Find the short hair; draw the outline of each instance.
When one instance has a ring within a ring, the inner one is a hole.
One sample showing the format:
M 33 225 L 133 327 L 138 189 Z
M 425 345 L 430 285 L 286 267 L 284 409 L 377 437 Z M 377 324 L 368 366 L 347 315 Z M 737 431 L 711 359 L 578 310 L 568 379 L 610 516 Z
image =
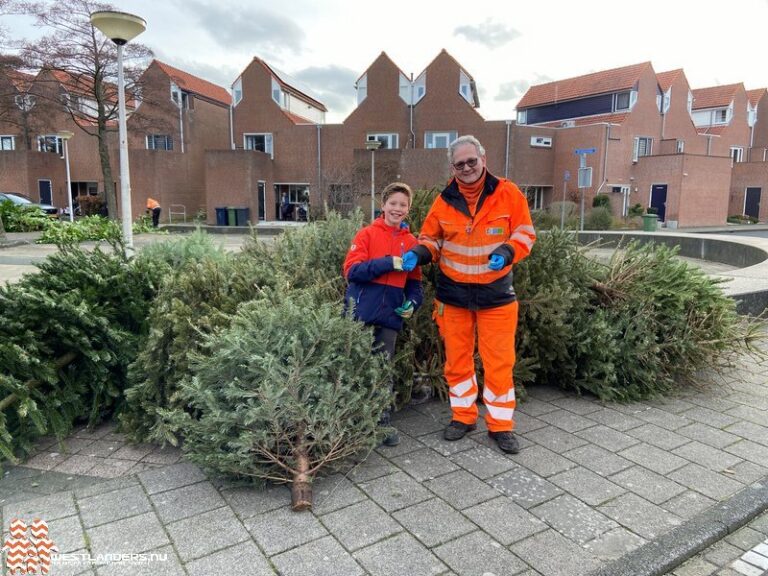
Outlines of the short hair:
M 448 159 L 450 164 L 453 164 L 453 158 L 456 150 L 460 145 L 470 144 L 474 145 L 479 156 L 484 157 L 486 153 L 484 148 L 477 138 L 472 135 L 465 135 L 457 138 L 449 144 L 448 153 Z
M 400 182 L 393 182 L 388 185 L 383 189 L 382 194 L 382 203 L 385 203 L 392 194 L 397 193 L 401 193 L 405 194 L 408 198 L 410 203 L 413 195 L 411 188 L 407 184 Z

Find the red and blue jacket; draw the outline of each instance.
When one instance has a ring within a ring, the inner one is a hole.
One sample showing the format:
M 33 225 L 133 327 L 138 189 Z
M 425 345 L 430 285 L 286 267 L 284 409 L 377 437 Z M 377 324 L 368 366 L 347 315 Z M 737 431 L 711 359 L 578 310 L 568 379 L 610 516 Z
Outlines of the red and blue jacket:
M 367 324 L 387 327 L 398 331 L 402 330 L 403 320 L 394 310 L 402 305 L 405 300 L 412 300 L 415 310 L 421 305 L 423 298 L 421 282 L 421 271 L 418 267 L 410 272 L 394 270 L 393 257 L 401 257 L 404 253 L 418 245 L 416 238 L 409 231 L 406 224 L 401 227 L 389 227 L 381 217 L 357 233 L 346 256 L 342 271 L 349 284 L 344 298 L 347 303 L 354 301 L 354 317 Z

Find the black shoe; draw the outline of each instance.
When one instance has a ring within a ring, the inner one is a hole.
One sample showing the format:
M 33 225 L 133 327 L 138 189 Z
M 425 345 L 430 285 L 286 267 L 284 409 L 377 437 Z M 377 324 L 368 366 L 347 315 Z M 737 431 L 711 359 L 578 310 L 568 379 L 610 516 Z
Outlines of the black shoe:
M 412 390 L 411 397 L 408 404 L 412 406 L 422 404 L 428 401 L 432 398 L 432 388 L 428 386 L 421 386 Z
M 381 445 L 388 447 L 393 447 L 399 445 L 401 440 L 399 434 L 396 430 L 394 430 L 384 438 Z
M 494 439 L 501 450 L 506 453 L 517 454 L 520 450 L 518 440 L 514 433 L 510 431 L 503 431 L 493 432 L 489 431 L 489 436 Z
M 470 425 L 458 421 L 452 420 L 444 431 L 444 439 L 448 441 L 454 441 L 459 440 L 465 436 L 469 431 L 475 430 L 476 426 L 475 424 Z

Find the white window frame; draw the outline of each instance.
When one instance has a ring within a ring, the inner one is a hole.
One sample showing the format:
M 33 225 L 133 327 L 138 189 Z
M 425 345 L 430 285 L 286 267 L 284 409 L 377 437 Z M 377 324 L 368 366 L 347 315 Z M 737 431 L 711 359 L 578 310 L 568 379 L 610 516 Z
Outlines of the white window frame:
M 682 139 L 677 139 L 676 142 L 676 154 L 680 154 L 684 153 L 685 145 L 685 141 Z
M 233 83 L 231 91 L 232 93 L 232 98 L 233 106 L 237 106 L 237 104 L 241 101 L 243 96 L 242 87 L 242 78 L 240 77 Z
M 544 198 L 545 186 L 525 186 L 525 194 L 528 205 L 531 210 L 541 210 L 544 206 Z
M 146 144 L 146 148 L 149 150 L 173 151 L 173 137 L 169 134 L 147 134 L 145 138 Z M 163 145 L 158 146 L 159 141 Z
M 653 137 L 634 137 L 632 162 L 637 162 L 640 156 L 651 156 L 653 148 Z
M 38 151 L 45 152 L 54 152 L 63 158 L 63 140 L 57 134 L 46 134 L 38 136 L 37 140 L 38 144 Z M 52 145 L 53 149 L 46 149 Z
M 743 162 L 744 147 L 732 146 L 730 148 L 730 155 L 732 160 L 732 164 L 739 163 Z
M 377 141 L 381 142 L 380 149 L 395 149 L 399 148 L 399 135 L 396 133 L 369 133 L 366 138 L 366 142 Z
M 632 91 L 624 91 L 613 94 L 613 112 L 627 111 L 631 109 L 632 105 Z M 626 106 L 620 105 L 620 98 L 626 95 Z
M 424 147 L 427 149 L 447 149 L 452 141 L 458 137 L 458 131 L 425 131 Z M 437 146 L 435 140 L 444 138 L 446 141 L 446 146 Z
M 517 124 L 523 125 L 527 124 L 527 110 L 521 110 L 517 111 Z
M 250 148 L 248 143 L 250 137 L 255 137 L 259 136 L 264 137 L 264 153 L 269 154 L 271 159 L 274 159 L 274 150 L 273 133 L 244 133 L 243 138 L 243 146 L 244 150 L 248 150 L 261 151 L 257 148 L 252 146 Z
M 470 105 L 474 105 L 474 102 L 472 94 L 471 83 L 468 75 L 462 70 L 460 71 L 459 93 Z
M 287 192 L 289 196 L 289 203 L 297 205 L 305 202 L 309 204 L 311 196 L 310 184 L 308 183 L 274 182 L 273 187 L 276 198 L 280 199 L 283 192 Z M 286 189 L 281 187 L 289 187 Z
M 712 125 L 718 125 L 727 124 L 729 120 L 729 116 L 728 109 L 717 109 L 712 112 Z
M 367 73 L 360 77 L 356 84 L 357 96 L 357 105 L 361 104 L 367 97 Z
M 276 103 L 282 108 L 286 108 L 286 98 L 285 93 L 280 84 L 276 78 L 272 77 L 271 82 L 271 94 L 272 100 Z
M 11 151 L 15 150 L 15 136 L 11 135 L 0 135 L 0 151 Z
M 689 114 L 692 114 L 692 109 L 694 98 L 692 93 L 689 89 L 687 99 L 687 109 Z

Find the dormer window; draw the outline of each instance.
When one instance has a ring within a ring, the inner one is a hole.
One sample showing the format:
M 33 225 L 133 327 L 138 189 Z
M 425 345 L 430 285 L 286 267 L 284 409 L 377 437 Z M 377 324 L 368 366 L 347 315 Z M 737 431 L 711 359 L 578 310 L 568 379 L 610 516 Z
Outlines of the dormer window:
M 632 104 L 631 91 L 627 91 L 614 94 L 613 101 L 613 110 L 618 111 L 629 110 Z
M 232 86 L 232 95 L 233 105 L 235 106 L 241 101 L 243 96 L 242 87 L 242 79 L 238 78 Z
M 272 78 L 271 89 L 272 87 L 272 97 L 273 101 L 283 108 L 287 107 L 286 106 L 286 101 L 285 94 L 279 82 L 274 78 Z
M 358 81 L 356 85 L 357 93 L 357 101 L 358 105 L 364 101 L 367 96 L 367 74 L 364 74 Z
M 414 105 L 420 101 L 424 96 L 426 92 L 426 72 L 423 72 L 419 77 L 412 81 L 402 73 L 400 73 L 399 82 L 399 96 L 407 105 Z M 362 102 L 359 91 L 358 94 L 358 103 Z
M 470 79 L 466 73 L 461 69 L 460 74 L 459 92 L 461 95 L 469 104 L 474 105 L 474 103 Z

